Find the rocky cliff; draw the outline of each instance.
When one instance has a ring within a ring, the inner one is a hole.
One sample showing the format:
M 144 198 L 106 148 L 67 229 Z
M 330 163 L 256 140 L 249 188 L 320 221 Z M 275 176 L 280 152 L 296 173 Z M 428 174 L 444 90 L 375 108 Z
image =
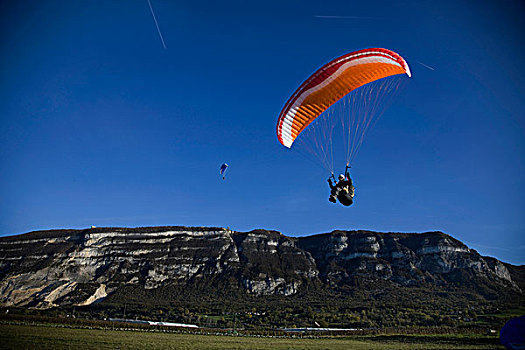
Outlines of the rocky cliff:
M 0 306 L 26 306 L 45 308 L 63 305 L 90 305 L 130 287 L 147 291 L 173 286 L 183 287 L 187 290 L 197 286 L 204 286 L 208 290 L 233 290 L 252 296 L 281 296 L 306 295 L 320 290 L 344 293 L 365 281 L 384 282 L 394 286 L 433 286 L 446 289 L 461 285 L 495 295 L 505 291 L 523 296 L 523 269 L 503 263 L 493 258 L 484 257 L 449 235 L 440 232 L 414 233 L 381 233 L 366 231 L 341 231 L 299 238 L 287 237 L 275 231 L 256 230 L 249 232 L 236 232 L 221 228 L 151 227 L 147 228 L 98 228 L 82 230 L 63 230 L 41 231 L 0 238 Z

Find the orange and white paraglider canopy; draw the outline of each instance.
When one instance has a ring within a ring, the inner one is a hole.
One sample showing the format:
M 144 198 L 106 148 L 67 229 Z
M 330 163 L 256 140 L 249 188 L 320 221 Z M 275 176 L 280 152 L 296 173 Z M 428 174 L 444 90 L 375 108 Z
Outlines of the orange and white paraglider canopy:
M 305 81 L 290 98 L 281 112 L 277 124 L 277 135 L 280 142 L 289 149 L 297 137 L 310 123 L 336 102 L 352 91 L 368 83 L 390 76 L 400 74 L 407 74 L 410 78 L 411 74 L 408 64 L 402 57 L 393 51 L 381 48 L 371 48 L 353 52 L 338 58 L 324 65 Z

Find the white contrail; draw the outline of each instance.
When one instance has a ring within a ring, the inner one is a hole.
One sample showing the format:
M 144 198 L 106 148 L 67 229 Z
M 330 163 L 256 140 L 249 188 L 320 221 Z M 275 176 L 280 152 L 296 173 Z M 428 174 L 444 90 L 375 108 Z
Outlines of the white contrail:
M 166 46 L 161 32 L 155 15 L 154 12 L 152 5 L 150 0 L 147 0 L 150 8 L 151 13 L 155 23 L 160 39 L 164 48 L 165 50 L 166 48 Z
M 432 67 L 421 62 L 416 60 L 416 62 L 425 67 L 433 71 L 436 69 Z
M 352 16 L 348 16 L 330 15 L 314 15 L 313 17 L 317 18 L 334 19 L 378 19 L 374 17 L 368 17 Z

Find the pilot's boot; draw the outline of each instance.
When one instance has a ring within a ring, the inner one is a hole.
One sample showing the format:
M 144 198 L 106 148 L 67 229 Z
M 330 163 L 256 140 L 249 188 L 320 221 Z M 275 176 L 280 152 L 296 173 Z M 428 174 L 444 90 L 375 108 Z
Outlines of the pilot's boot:
M 335 203 L 336 203 L 336 197 L 331 195 L 329 198 L 329 201 Z

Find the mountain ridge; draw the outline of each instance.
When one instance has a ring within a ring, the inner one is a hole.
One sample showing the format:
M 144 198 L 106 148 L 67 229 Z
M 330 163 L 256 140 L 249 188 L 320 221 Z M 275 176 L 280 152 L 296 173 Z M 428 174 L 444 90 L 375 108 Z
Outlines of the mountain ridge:
M 19 235 L 0 238 L 0 307 L 18 307 L 40 309 L 79 307 L 103 309 L 124 303 L 138 305 L 146 303 L 154 308 L 160 305 L 215 305 L 215 299 L 236 307 L 269 303 L 285 304 L 292 300 L 310 300 L 304 306 L 337 301 L 344 308 L 358 303 L 384 305 L 410 304 L 412 298 L 428 298 L 429 308 L 443 308 L 447 305 L 467 300 L 478 308 L 497 304 L 505 307 L 516 301 L 523 303 L 525 268 L 502 262 L 492 257 L 484 257 L 451 235 L 438 231 L 419 233 L 389 233 L 360 230 L 351 231 L 339 230 L 307 236 L 289 237 L 277 231 L 260 229 L 244 232 L 215 227 L 157 226 L 132 228 L 110 227 L 72 230 L 68 229 L 34 231 Z

